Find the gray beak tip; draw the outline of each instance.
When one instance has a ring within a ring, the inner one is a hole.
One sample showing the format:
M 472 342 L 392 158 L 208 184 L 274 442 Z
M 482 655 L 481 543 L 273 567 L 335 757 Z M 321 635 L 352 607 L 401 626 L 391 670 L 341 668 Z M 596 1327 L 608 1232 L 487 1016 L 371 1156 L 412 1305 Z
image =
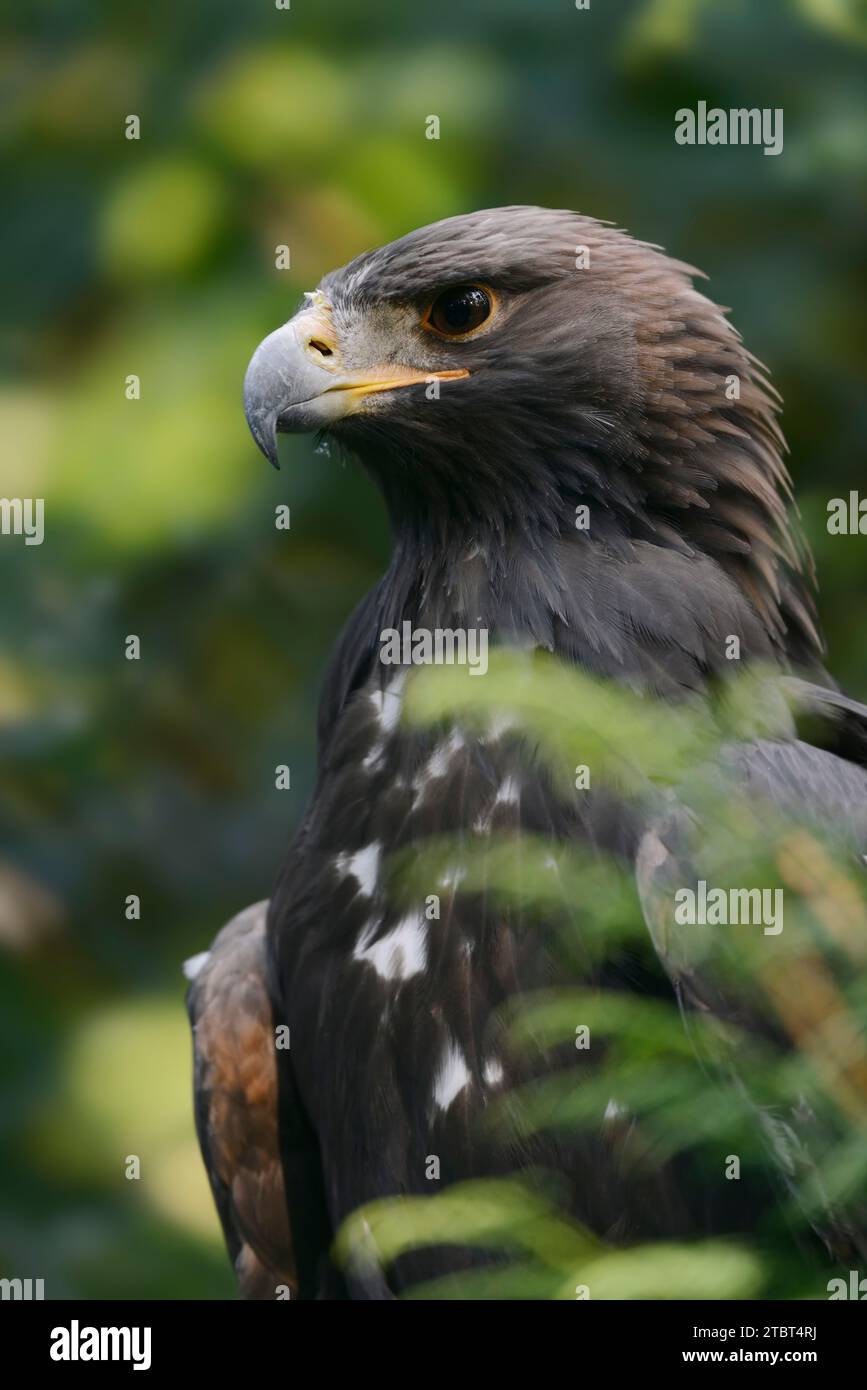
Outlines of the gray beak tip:
M 280 466 L 279 462 L 277 442 L 277 411 L 262 411 L 248 408 L 246 414 L 247 422 L 254 440 L 258 448 L 274 468 L 279 471 Z
M 261 359 L 258 351 L 250 364 L 245 378 L 243 398 L 245 418 L 256 445 L 275 469 L 279 469 L 277 442 L 277 422 L 279 414 L 279 396 L 276 401 L 270 374 L 262 373 L 260 365 Z
M 276 419 L 267 431 L 260 434 L 254 433 L 254 438 L 260 450 L 275 470 L 280 472 L 280 466 L 277 443 Z
M 291 320 L 260 342 L 249 363 L 244 382 L 244 410 L 248 426 L 258 447 L 275 469 L 279 469 L 277 442 L 278 432 L 308 432 L 329 421 L 334 398 L 327 393 L 334 383 L 334 374 L 312 362 L 300 339 L 296 320 Z M 307 328 L 300 336 L 305 338 Z

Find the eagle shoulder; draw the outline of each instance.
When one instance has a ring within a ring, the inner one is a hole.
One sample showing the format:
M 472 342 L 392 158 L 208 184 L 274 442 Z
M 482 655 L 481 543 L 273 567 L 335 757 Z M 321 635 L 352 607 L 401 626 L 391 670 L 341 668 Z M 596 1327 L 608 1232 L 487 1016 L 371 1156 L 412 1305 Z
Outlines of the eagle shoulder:
M 195 1120 L 201 1151 L 242 1297 L 253 1299 L 297 1296 L 297 1275 L 278 1138 L 278 1100 L 274 1026 L 266 981 L 265 959 L 267 902 L 260 902 L 239 913 L 219 932 L 210 949 L 186 963 L 185 970 L 191 981 L 186 1002 L 193 1032 Z

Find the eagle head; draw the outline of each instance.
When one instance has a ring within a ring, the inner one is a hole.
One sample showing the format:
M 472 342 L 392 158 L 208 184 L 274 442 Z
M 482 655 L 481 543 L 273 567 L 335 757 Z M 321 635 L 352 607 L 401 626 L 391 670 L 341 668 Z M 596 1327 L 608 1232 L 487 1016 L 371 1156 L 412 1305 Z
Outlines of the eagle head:
M 245 382 L 245 411 L 260 449 L 276 465 L 278 432 L 323 430 L 359 458 L 383 491 L 395 530 L 432 553 L 473 543 L 489 554 L 516 541 L 543 554 L 574 528 L 580 507 L 590 514 L 585 543 L 621 553 L 639 543 L 712 558 L 748 597 L 773 641 L 800 661 L 817 652 L 809 559 L 788 511 L 790 488 L 776 416 L 777 397 L 720 308 L 693 287 L 694 269 L 606 224 L 570 211 L 515 206 L 454 217 L 421 228 L 326 275 L 290 320 L 264 340 L 251 359 Z

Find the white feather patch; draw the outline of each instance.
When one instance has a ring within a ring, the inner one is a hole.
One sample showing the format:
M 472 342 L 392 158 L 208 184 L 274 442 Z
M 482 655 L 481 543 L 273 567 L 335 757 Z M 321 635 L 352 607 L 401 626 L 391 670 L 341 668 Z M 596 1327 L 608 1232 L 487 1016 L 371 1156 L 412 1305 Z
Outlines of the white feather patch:
M 353 954 L 355 960 L 369 963 L 381 978 L 387 981 L 406 981 L 425 969 L 427 958 L 426 927 L 420 911 L 408 914 L 385 935 L 373 942 L 371 938 L 378 924 L 371 924 L 357 944 Z
M 203 951 L 186 960 L 182 967 L 184 976 L 190 981 L 194 981 L 209 959 L 210 951 Z
M 504 1071 L 501 1062 L 495 1057 L 489 1059 L 485 1064 L 483 1071 L 483 1078 L 487 1086 L 492 1087 L 498 1086 L 503 1080 L 504 1076 Z
M 381 846 L 376 841 L 360 850 L 351 853 L 345 852 L 338 854 L 335 860 L 335 867 L 341 875 L 352 874 L 359 884 L 359 891 L 370 898 L 374 895 L 378 880 L 378 874 Z
M 436 1072 L 434 1083 L 434 1100 L 440 1109 L 447 1110 L 457 1096 L 472 1079 L 463 1055 L 454 1040 L 449 1040 L 446 1044 Z

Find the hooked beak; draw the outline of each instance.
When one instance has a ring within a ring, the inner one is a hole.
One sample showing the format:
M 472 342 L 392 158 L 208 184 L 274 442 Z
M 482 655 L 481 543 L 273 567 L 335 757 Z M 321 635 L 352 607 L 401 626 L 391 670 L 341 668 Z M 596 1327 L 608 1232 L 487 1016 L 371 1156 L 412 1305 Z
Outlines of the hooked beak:
M 359 410 L 368 396 L 435 379 L 444 380 L 467 377 L 468 370 L 424 371 L 391 365 L 360 373 L 343 372 L 341 354 L 327 304 L 319 291 L 307 297 L 312 304 L 264 339 L 254 353 L 247 370 L 244 385 L 244 415 L 256 443 L 275 468 L 279 468 L 276 434 L 320 430 Z

